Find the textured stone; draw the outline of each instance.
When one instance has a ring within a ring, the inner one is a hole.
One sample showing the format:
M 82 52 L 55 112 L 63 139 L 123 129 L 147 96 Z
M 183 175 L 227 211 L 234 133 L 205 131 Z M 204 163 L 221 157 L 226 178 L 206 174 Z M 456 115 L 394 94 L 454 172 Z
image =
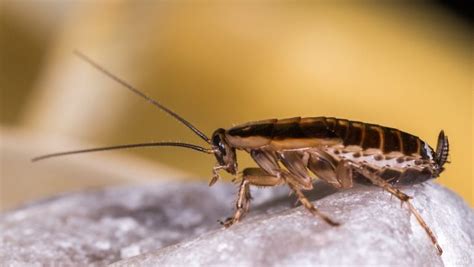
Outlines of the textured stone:
M 222 229 L 216 221 L 230 215 L 235 195 L 235 186 L 221 183 L 211 188 L 199 183 L 161 183 L 127 187 L 120 187 L 68 194 L 45 200 L 3 214 L 0 218 L 0 262 L 8 264 L 46 263 L 65 264 L 105 264 L 114 263 L 118 266 L 138 265 L 143 266 L 186 265 L 274 265 L 279 266 L 325 264 L 400 264 L 414 266 L 469 265 L 473 264 L 474 213 L 460 198 L 448 190 L 436 184 L 430 182 L 404 189 L 407 194 L 414 196 L 414 203 L 437 236 L 445 252 L 440 258 L 426 234 L 406 208 L 400 208 L 400 202 L 377 187 L 359 186 L 349 190 L 337 192 L 323 183 L 316 184 L 316 189 L 308 194 L 320 209 L 334 219 L 342 223 L 341 227 L 332 227 L 310 215 L 301 207 L 293 208 L 294 197 L 287 198 L 287 188 L 253 190 L 254 198 L 250 215 L 242 222 L 228 229 Z

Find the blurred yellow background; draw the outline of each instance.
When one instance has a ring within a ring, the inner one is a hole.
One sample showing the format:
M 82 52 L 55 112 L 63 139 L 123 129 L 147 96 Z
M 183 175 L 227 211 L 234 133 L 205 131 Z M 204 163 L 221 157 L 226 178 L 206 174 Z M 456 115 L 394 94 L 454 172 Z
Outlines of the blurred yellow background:
M 421 137 L 434 147 L 439 130 L 444 129 L 451 142 L 451 163 L 437 181 L 456 192 L 473 206 L 474 172 L 472 166 L 474 150 L 473 116 L 474 112 L 472 28 L 468 19 L 447 6 L 430 2 L 382 1 L 328 1 L 300 4 L 266 1 L 201 2 L 115 1 L 51 1 L 3 1 L 1 8 L 0 50 L 1 68 L 0 74 L 2 153 L 2 208 L 11 208 L 25 201 L 59 192 L 100 185 L 119 183 L 112 178 L 103 183 L 93 179 L 73 180 L 93 174 L 71 175 L 81 171 L 67 167 L 77 160 L 97 159 L 95 155 L 71 156 L 36 178 L 27 173 L 39 175 L 38 169 L 26 160 L 38 154 L 92 146 L 164 140 L 179 140 L 203 145 L 201 141 L 184 127 L 106 77 L 72 54 L 72 50 L 78 49 L 105 67 L 177 112 L 210 135 L 214 129 L 255 120 L 301 116 L 332 116 L 379 124 L 400 129 Z M 93 163 L 99 169 L 101 160 L 114 155 L 132 155 L 177 177 L 197 177 L 208 180 L 215 161 L 213 157 L 181 149 L 157 148 L 104 153 Z M 239 166 L 254 165 L 248 156 L 243 153 L 239 155 Z M 136 168 L 127 158 L 120 158 L 120 165 Z M 51 171 L 57 176 L 55 182 L 47 179 Z M 164 176 L 157 173 L 156 177 L 146 174 L 147 179 L 157 179 Z M 104 164 L 102 168 L 114 169 L 114 164 Z

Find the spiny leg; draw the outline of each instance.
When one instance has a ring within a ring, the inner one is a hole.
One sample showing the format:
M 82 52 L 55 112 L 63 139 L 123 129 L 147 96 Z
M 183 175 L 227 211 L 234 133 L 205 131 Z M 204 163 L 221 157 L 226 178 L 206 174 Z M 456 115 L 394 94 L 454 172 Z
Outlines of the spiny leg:
M 438 243 L 438 242 L 434 234 L 427 224 L 416 209 L 409 200 L 412 197 L 410 197 L 399 190 L 395 188 L 375 173 L 372 172 L 363 168 L 356 168 L 360 173 L 367 178 L 375 185 L 381 187 L 395 196 L 402 201 L 402 205 L 405 202 L 410 211 L 415 217 L 419 223 L 423 228 L 430 238 L 432 242 L 438 250 L 439 256 L 444 252 Z
M 235 206 L 236 210 L 233 216 L 228 218 L 223 222 L 221 222 L 226 228 L 241 220 L 245 216 L 249 209 L 250 205 L 251 196 L 250 191 L 250 185 L 261 186 L 273 186 L 281 184 L 284 180 L 279 177 L 273 176 L 267 173 L 263 169 L 257 168 L 247 168 L 243 170 L 242 181 L 239 187 L 238 197 Z
M 299 202 L 308 210 L 313 214 L 313 215 L 318 216 L 328 223 L 329 224 L 333 226 L 339 226 L 340 224 L 330 219 L 329 217 L 322 213 L 308 200 L 299 187 L 292 182 L 291 181 L 287 181 L 289 186 L 293 191 L 297 197 Z
M 223 222 L 220 223 L 225 227 L 229 227 L 240 220 L 248 211 L 250 203 L 251 195 L 250 196 L 249 184 L 250 182 L 244 178 L 243 178 L 241 183 L 239 187 L 238 196 L 235 206 L 236 210 L 233 216 L 228 218 Z

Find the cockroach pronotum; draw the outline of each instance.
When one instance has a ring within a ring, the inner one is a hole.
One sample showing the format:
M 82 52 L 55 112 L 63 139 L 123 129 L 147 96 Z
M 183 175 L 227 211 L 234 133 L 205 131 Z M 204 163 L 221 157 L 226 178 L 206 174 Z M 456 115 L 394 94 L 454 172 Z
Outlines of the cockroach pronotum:
M 418 222 L 422 226 L 441 255 L 442 250 L 434 234 L 410 201 L 410 197 L 399 190 L 396 186 L 417 184 L 440 175 L 448 158 L 449 146 L 448 139 L 442 130 L 439 134 L 436 151 L 420 138 L 397 129 L 366 123 L 328 117 L 317 117 L 280 119 L 273 119 L 247 123 L 227 129 L 217 128 L 210 138 L 182 117 L 103 68 L 77 50 L 75 54 L 112 79 L 173 117 L 191 130 L 208 144 L 209 148 L 181 142 L 159 142 L 131 144 L 63 152 L 44 155 L 31 159 L 35 161 L 66 155 L 127 148 L 167 146 L 182 147 L 214 155 L 217 161 L 212 172 L 211 187 L 220 177 L 218 171 L 224 170 L 240 180 L 234 215 L 221 222 L 226 228 L 240 221 L 249 210 L 251 197 L 250 192 L 250 185 L 262 187 L 287 184 L 297 197 L 300 203 L 312 214 L 318 216 L 333 227 L 339 224 L 320 212 L 305 196 L 303 191 L 313 189 L 313 180 L 317 177 L 338 188 L 351 188 L 354 182 L 364 183 L 368 182 L 384 189 L 405 203 Z M 238 172 L 238 167 L 236 153 L 237 149 L 248 152 L 259 168 L 245 168 L 242 172 Z

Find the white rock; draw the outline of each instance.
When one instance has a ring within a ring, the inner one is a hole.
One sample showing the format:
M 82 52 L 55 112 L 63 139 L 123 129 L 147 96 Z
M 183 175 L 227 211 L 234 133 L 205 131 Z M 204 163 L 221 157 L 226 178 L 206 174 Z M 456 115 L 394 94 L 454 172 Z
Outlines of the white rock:
M 0 262 L 10 265 L 22 265 L 36 263 L 62 265 L 108 264 L 113 262 L 117 266 L 205 266 L 209 265 L 244 266 L 303 266 L 321 264 L 354 265 L 369 264 L 402 265 L 415 266 L 472 265 L 474 261 L 473 251 L 474 235 L 474 211 L 456 195 L 443 187 L 429 182 L 402 190 L 415 198 L 413 202 L 437 236 L 445 252 L 440 258 L 426 234 L 406 208 L 400 208 L 400 202 L 377 187 L 359 186 L 349 190 L 338 192 L 321 183 L 316 184 L 316 189 L 308 195 L 321 210 L 343 225 L 339 227 L 332 227 L 312 216 L 301 207 L 293 208 L 294 197 L 287 198 L 288 191 L 284 188 L 263 190 L 274 191 L 270 196 L 268 192 L 253 189 L 254 197 L 250 215 L 242 222 L 228 229 L 223 229 L 215 222 L 231 214 L 236 189 L 233 185 L 221 183 L 209 189 L 205 184 L 187 183 L 163 183 L 142 186 L 114 188 L 69 194 L 46 200 L 0 215 Z
M 128 258 L 139 255 L 140 253 L 140 247 L 136 245 L 130 245 L 130 246 L 123 248 L 120 251 L 121 258 L 126 259 L 124 258 Z
M 156 250 L 219 227 L 217 220 L 226 216 L 231 210 L 231 201 L 234 197 L 233 187 L 228 185 L 219 185 L 211 189 L 204 184 L 159 183 L 132 187 L 117 187 L 94 191 L 79 192 L 51 198 L 0 215 L 0 263 L 14 264 L 51 263 L 63 265 L 107 264 L 142 253 Z

